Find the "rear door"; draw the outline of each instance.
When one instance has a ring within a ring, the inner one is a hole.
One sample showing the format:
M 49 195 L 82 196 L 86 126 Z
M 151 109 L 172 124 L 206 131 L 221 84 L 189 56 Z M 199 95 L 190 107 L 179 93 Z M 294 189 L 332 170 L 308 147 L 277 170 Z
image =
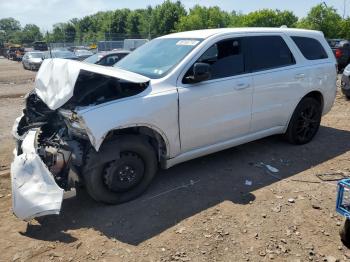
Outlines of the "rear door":
M 298 68 L 295 58 L 286 41 L 291 40 L 283 35 L 276 34 L 274 35 L 259 35 L 247 37 L 247 44 L 249 49 L 249 53 L 247 65 L 252 74 L 254 86 L 252 113 L 252 121 L 251 132 L 254 133 L 274 128 L 281 128 L 285 126 L 295 106 L 295 101 L 298 100 L 302 90 L 307 89 L 308 85 L 306 72 L 302 68 Z
M 212 145 L 246 135 L 250 131 L 251 115 L 252 93 L 253 89 L 251 76 L 246 71 L 245 61 L 246 53 L 244 37 L 237 37 L 218 41 L 214 44 L 206 49 L 202 55 L 192 64 L 183 78 L 179 80 L 178 88 L 179 96 L 179 116 L 181 143 L 181 151 L 185 152 L 203 147 Z M 182 80 L 187 76 L 193 74 L 193 64 L 197 62 L 206 63 L 210 65 L 212 74 L 211 79 L 195 84 L 187 84 Z

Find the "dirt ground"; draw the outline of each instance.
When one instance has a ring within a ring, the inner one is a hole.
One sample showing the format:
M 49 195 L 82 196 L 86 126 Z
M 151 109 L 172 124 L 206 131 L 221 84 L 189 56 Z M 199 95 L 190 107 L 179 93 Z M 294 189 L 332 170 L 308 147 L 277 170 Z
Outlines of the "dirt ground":
M 78 197 L 64 201 L 61 215 L 42 218 L 27 223 L 19 220 L 11 212 L 10 178 L 6 175 L 0 175 L 0 261 L 209 261 L 350 261 L 350 251 L 340 242 L 338 231 L 343 219 L 335 213 L 336 183 L 319 179 L 316 175 L 341 172 L 345 176 L 350 170 L 350 103 L 339 93 L 332 111 L 322 119 L 322 127 L 312 143 L 302 146 L 292 146 L 277 136 L 264 139 L 194 160 L 160 172 L 149 190 L 137 200 L 118 206 L 110 206 L 97 203 L 90 199 L 84 189 L 79 190 Z M 32 88 L 35 73 L 23 70 L 20 63 L 0 59 L 0 163 L 3 170 L 8 167 L 12 157 L 13 142 L 10 133 L 13 121 L 20 114 L 23 101 L 23 95 Z M 269 172 L 262 162 L 279 169 L 278 173 Z

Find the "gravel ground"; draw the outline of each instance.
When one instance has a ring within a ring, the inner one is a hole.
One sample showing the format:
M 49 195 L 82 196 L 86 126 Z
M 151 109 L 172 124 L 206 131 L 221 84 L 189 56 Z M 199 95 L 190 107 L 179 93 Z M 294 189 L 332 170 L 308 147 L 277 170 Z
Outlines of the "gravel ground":
M 141 197 L 131 202 L 117 206 L 110 206 L 97 203 L 90 199 L 84 189 L 80 189 L 76 198 L 64 201 L 61 215 L 42 218 L 27 223 L 19 220 L 11 214 L 10 178 L 5 175 L 0 175 L 0 261 L 182 261 L 350 261 L 350 251 L 340 242 L 338 233 L 342 220 L 335 212 L 336 183 L 321 180 L 315 175 L 329 173 L 346 175 L 350 170 L 350 103 L 339 93 L 332 111 L 323 119 L 321 128 L 313 142 L 303 146 L 291 146 L 277 136 L 264 139 L 194 160 L 160 172 L 149 190 Z M 24 71 L 19 63 L 0 59 L 0 162 L 3 170 L 9 166 L 13 144 L 10 132 L 13 121 L 20 114 L 23 101 L 22 96 L 32 88 L 35 72 Z M 270 173 L 261 163 L 268 164 L 279 169 L 279 173 Z

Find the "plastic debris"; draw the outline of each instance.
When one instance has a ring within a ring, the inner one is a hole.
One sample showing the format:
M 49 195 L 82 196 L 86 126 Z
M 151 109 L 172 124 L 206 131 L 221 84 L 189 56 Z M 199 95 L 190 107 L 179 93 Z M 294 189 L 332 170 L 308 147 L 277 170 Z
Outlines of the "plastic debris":
M 252 186 L 253 182 L 249 180 L 246 180 L 245 183 L 246 186 Z
M 269 171 L 274 173 L 278 173 L 280 171 L 278 169 L 270 165 L 266 164 L 265 165 L 265 166 Z

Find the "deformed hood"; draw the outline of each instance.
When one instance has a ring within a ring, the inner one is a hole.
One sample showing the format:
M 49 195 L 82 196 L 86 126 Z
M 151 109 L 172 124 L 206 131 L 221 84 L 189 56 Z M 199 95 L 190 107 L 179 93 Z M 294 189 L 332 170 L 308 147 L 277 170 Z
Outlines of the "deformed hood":
M 150 81 L 150 79 L 144 76 L 135 73 L 112 67 L 107 67 L 70 60 L 54 58 L 56 59 L 46 59 L 42 64 L 37 74 L 35 84 L 35 92 L 48 107 L 52 110 L 56 110 L 65 104 L 73 95 L 75 85 L 81 70 L 83 70 L 95 73 L 113 77 L 134 83 L 146 83 Z

